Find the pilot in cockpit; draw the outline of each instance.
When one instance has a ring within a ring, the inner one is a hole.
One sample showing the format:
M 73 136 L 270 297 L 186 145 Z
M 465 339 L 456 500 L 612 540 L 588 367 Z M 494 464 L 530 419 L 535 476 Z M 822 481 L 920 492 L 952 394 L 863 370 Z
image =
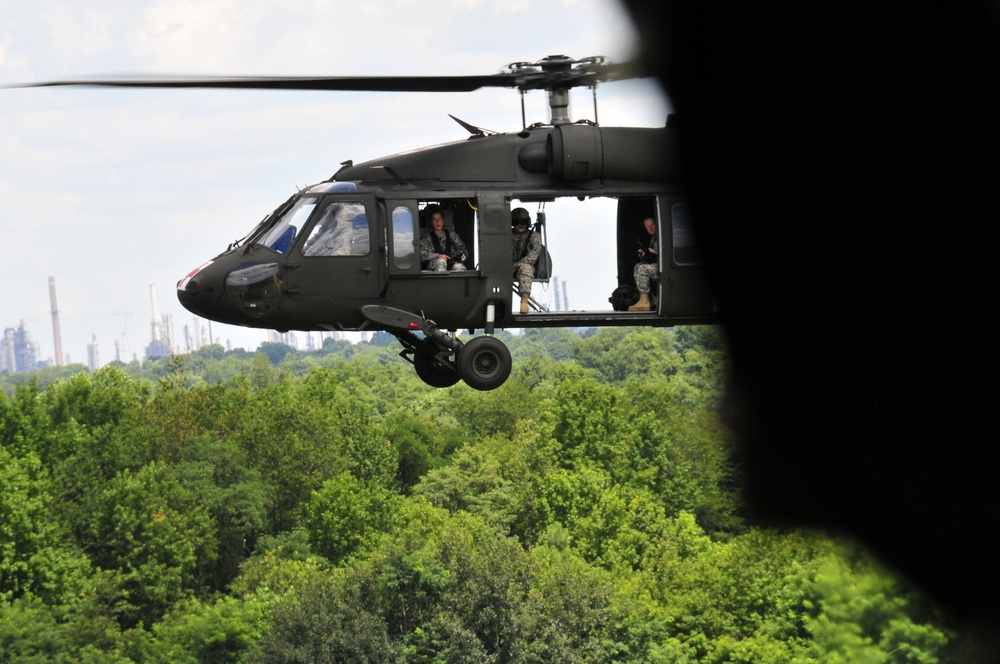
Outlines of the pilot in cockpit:
M 303 256 L 335 256 L 358 255 L 367 253 L 367 248 L 359 253 L 359 247 L 355 246 L 356 234 L 354 222 L 359 213 L 357 206 L 335 203 L 329 206 L 322 219 L 318 222 L 307 240 L 303 249 Z

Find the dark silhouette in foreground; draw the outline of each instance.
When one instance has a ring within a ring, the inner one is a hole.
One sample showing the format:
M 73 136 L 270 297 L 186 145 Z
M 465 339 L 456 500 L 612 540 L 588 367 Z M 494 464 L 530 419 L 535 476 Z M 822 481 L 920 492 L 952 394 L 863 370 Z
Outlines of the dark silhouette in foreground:
M 678 112 L 685 177 L 734 356 L 733 409 L 746 454 L 750 501 L 758 521 L 821 527 L 851 533 L 920 586 L 964 624 L 990 638 L 989 626 L 999 624 L 996 498 L 992 373 L 995 353 L 991 318 L 994 248 L 989 239 L 999 219 L 1000 99 L 990 91 L 1000 66 L 1000 18 L 984 3 L 962 2 L 925 7 L 763 4 L 624 1 L 643 35 L 644 51 Z

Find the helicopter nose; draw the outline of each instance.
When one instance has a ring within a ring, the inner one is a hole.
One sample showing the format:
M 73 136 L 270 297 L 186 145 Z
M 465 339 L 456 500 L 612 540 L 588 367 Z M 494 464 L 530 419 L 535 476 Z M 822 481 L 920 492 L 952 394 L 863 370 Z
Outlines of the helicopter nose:
M 192 271 L 177 283 L 178 298 L 183 302 L 197 296 L 204 288 L 204 278 L 200 273 L 206 268 L 212 264 L 212 261 L 208 261 Z
M 213 320 L 220 320 L 218 308 L 218 304 L 224 290 L 224 280 L 233 260 L 224 255 L 207 262 L 191 271 L 177 283 L 177 298 L 186 309 L 199 316 Z
M 218 322 L 237 325 L 261 327 L 262 321 L 279 309 L 282 288 L 281 267 L 277 261 L 255 261 L 241 262 L 241 253 L 235 251 L 222 254 L 193 270 L 177 283 L 177 297 L 181 304 L 189 311 L 201 317 Z

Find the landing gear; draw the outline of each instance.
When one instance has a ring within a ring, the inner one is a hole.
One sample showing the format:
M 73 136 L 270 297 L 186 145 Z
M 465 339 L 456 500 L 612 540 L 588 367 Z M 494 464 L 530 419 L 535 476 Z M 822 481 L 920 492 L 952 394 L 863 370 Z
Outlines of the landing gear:
M 487 314 L 487 335 L 474 338 L 465 343 L 437 328 L 434 322 L 410 312 L 381 305 L 366 305 L 360 309 L 368 319 L 390 330 L 403 346 L 400 356 L 413 364 L 418 377 L 428 385 L 439 388 L 452 386 L 461 379 L 469 386 L 478 390 L 492 390 L 503 384 L 510 375 L 512 364 L 510 352 L 502 342 L 492 336 L 492 310 Z M 418 336 L 413 332 L 421 332 L 423 337 Z
M 496 338 L 488 336 L 481 336 L 472 339 L 462 346 L 458 355 L 458 372 L 464 382 L 471 387 L 478 390 L 492 390 L 503 384 L 509 376 L 512 366 L 512 361 L 510 353 L 506 346 Z
M 431 387 L 440 388 L 449 387 L 458 382 L 461 378 L 453 363 L 443 359 L 438 359 L 438 351 L 433 345 L 424 343 L 414 353 L 412 360 L 416 373 L 421 380 Z

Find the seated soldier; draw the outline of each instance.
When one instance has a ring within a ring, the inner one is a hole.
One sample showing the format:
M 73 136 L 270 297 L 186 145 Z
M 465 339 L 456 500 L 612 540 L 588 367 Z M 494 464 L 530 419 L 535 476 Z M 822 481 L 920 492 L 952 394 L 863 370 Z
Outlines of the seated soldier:
M 463 262 L 467 256 L 466 247 L 456 232 L 444 228 L 444 217 L 440 210 L 435 210 L 430 216 L 430 228 L 425 231 L 421 239 L 420 246 L 421 260 L 423 269 L 433 271 L 464 271 L 466 267 Z
M 640 245 L 638 252 L 639 260 L 634 267 L 634 277 L 639 294 L 639 300 L 627 309 L 630 311 L 650 311 L 652 307 L 649 295 L 651 288 L 651 280 L 658 278 L 658 241 L 656 233 L 656 220 L 650 217 L 644 220 L 644 226 L 648 235 L 638 241 Z
M 529 301 L 535 266 L 542 248 L 541 238 L 533 232 L 529 232 L 530 218 L 528 211 L 523 208 L 515 208 L 511 213 L 511 222 L 513 233 L 512 253 L 513 263 L 513 277 L 517 279 L 521 298 L 520 307 L 520 314 L 526 314 L 529 310 Z

